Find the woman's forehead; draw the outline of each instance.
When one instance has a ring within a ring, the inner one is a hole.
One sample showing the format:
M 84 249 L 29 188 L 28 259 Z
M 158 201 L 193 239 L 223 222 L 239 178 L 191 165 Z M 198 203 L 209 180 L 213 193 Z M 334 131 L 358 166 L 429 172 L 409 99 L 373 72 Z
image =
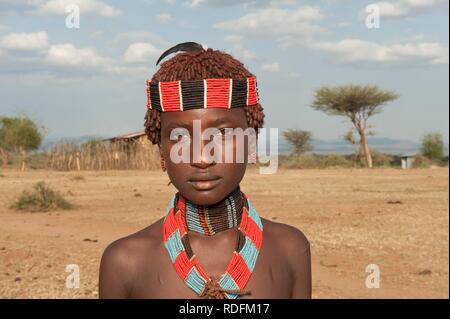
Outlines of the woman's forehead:
M 212 127 L 224 124 L 232 124 L 236 126 L 246 126 L 247 122 L 245 112 L 243 108 L 224 109 L 218 108 L 213 108 L 211 109 L 195 109 L 178 112 L 165 112 L 161 113 L 161 126 L 164 127 L 173 126 L 177 127 L 181 126 L 185 127 L 189 127 L 193 125 L 193 121 L 200 120 L 203 127 Z

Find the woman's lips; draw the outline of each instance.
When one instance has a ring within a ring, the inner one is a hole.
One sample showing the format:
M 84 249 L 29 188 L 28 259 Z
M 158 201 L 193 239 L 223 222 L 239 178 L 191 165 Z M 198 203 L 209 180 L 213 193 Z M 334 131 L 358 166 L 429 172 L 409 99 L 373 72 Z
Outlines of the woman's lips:
M 220 177 L 213 177 L 215 178 L 201 179 L 192 179 L 188 181 L 193 187 L 195 189 L 200 191 L 204 191 L 212 189 L 218 185 L 221 182 L 222 178 Z

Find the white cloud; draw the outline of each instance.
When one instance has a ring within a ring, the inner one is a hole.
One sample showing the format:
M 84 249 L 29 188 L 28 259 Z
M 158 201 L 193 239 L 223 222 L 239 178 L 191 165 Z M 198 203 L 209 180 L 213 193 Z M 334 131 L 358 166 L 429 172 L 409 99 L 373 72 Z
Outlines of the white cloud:
M 244 43 L 244 39 L 242 36 L 238 35 L 229 35 L 225 37 L 224 41 L 232 46 L 232 49 L 228 51 L 231 54 L 236 58 L 237 58 L 244 61 L 248 61 L 255 60 L 257 57 L 256 53 L 252 51 L 245 47 Z
M 286 75 L 290 78 L 297 79 L 301 78 L 301 75 L 297 72 L 293 71 L 295 72 L 290 72 Z
M 0 12 L 7 13 L 23 11 L 30 8 L 31 7 L 35 7 L 42 3 L 44 1 L 42 0 L 0 0 Z
M 396 1 L 381 1 L 374 3 L 379 6 L 381 18 L 385 17 L 392 18 L 401 18 L 421 13 L 430 9 L 446 5 L 448 5 L 448 0 L 398 0 Z
M 291 5 L 296 4 L 296 0 L 271 0 L 270 3 L 270 5 L 274 6 L 285 5 Z
M 100 68 L 114 63 L 114 59 L 99 56 L 93 48 L 76 48 L 73 44 L 69 43 L 59 44 L 51 45 L 49 49 L 47 54 L 46 61 L 50 64 L 58 65 L 62 66 L 79 67 L 100 67 Z
M 157 47 L 167 47 L 171 44 L 167 40 L 163 38 L 158 34 L 147 31 L 131 31 L 127 32 L 121 32 L 117 34 L 111 42 L 112 44 L 123 47 L 127 47 L 129 44 L 137 42 L 147 42 L 152 44 Z
M 289 5 L 295 4 L 298 2 L 295 0 L 188 0 L 187 5 L 193 8 L 204 7 L 224 7 L 228 6 L 241 5 L 245 8 L 250 7 L 254 8 L 269 4 L 270 6 Z
M 6 35 L 1 38 L 0 42 L 0 46 L 6 49 L 10 50 L 14 50 L 33 51 L 46 49 L 48 46 L 48 36 L 46 32 L 40 31 L 41 32 L 27 33 L 11 33 Z
M 448 64 L 449 48 L 447 43 L 428 42 L 416 43 L 392 44 L 382 44 L 356 39 L 345 39 L 338 42 L 311 42 L 306 45 L 309 47 L 330 53 L 336 56 L 338 61 L 343 63 L 364 62 L 398 63 L 411 62 L 422 62 L 430 64 Z
M 124 61 L 130 63 L 149 62 L 155 59 L 159 56 L 161 52 L 156 48 L 152 44 L 143 42 L 136 42 L 129 45 L 124 55 Z
M 308 6 L 304 6 L 293 9 L 284 9 L 277 7 L 269 7 L 257 9 L 235 20 L 231 20 L 220 22 L 214 25 L 215 28 L 236 32 L 264 35 L 271 34 L 308 34 L 322 30 L 319 26 L 314 23 L 324 18 L 319 7 Z
M 137 66 L 130 67 L 122 64 L 114 58 L 99 55 L 94 48 L 78 48 L 71 43 L 67 43 L 63 44 L 59 44 L 51 45 L 48 51 L 46 58 L 43 62 L 53 67 L 49 70 L 57 74 L 62 71 L 65 73 L 68 71 L 81 73 L 86 72 L 91 75 L 99 74 L 128 75 L 135 75 L 144 76 L 148 74 L 148 70 L 149 69 Z
M 86 75 L 117 74 L 143 77 L 148 75 L 149 69 L 141 66 L 128 66 L 124 64 L 116 59 L 98 54 L 94 48 L 77 48 L 73 43 L 64 43 L 62 44 L 50 44 L 45 49 L 39 50 L 29 50 L 28 54 L 24 54 L 15 50 L 0 48 L 0 55 L 2 55 L 2 59 L 0 59 L 0 74 L 12 74 L 16 73 L 23 74 L 51 74 L 56 76 L 69 74 Z M 22 44 L 20 48 L 25 48 Z M 26 46 L 27 49 L 32 47 Z
M 171 5 L 174 5 L 176 2 L 176 0 L 165 0 L 165 2 Z
M 213 7 L 220 7 L 234 5 L 241 3 L 249 2 L 244 0 L 243 1 L 235 0 L 189 0 L 188 3 L 189 6 L 194 7 L 208 6 Z
M 172 19 L 171 15 L 170 15 L 166 13 L 161 13 L 156 16 L 156 21 L 159 23 L 164 24 L 169 23 Z
M 263 71 L 272 72 L 278 72 L 280 70 L 280 66 L 278 62 L 273 62 L 275 63 L 268 63 L 262 64 L 261 68 Z
M 434 59 L 431 61 L 432 64 L 439 65 L 449 64 L 449 56 L 448 53 L 445 57 L 445 55 Z
M 48 14 L 55 15 L 66 15 L 66 8 L 70 5 L 75 5 L 79 6 L 81 15 L 86 14 L 96 14 L 101 16 L 110 17 L 116 16 L 121 14 L 121 11 L 101 1 L 95 0 L 51 0 L 47 1 L 38 3 L 34 2 L 34 9 L 31 9 L 30 12 L 40 15 L 44 15 Z

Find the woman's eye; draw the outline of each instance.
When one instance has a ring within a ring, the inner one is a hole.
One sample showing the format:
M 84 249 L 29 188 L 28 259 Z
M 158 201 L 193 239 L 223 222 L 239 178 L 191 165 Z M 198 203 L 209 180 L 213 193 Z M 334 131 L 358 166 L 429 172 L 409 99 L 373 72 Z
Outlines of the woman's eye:
M 221 141 L 228 140 L 233 134 L 233 129 L 227 128 L 220 128 L 222 129 L 218 129 L 218 130 L 214 135 L 213 139 L 217 141 Z
M 228 135 L 232 134 L 233 130 L 229 128 L 221 128 L 223 129 L 219 129 L 220 134 L 223 136 L 230 136 Z
M 181 134 L 179 135 L 178 136 L 178 141 L 186 141 L 190 140 L 190 135 L 188 134 Z

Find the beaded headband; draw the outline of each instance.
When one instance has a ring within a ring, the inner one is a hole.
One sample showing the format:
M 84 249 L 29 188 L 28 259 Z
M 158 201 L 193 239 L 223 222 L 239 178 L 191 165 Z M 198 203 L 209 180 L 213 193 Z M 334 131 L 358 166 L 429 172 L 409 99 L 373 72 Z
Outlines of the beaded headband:
M 184 80 L 164 82 L 154 81 L 147 80 L 147 109 L 155 109 L 161 112 L 177 112 L 191 109 L 210 108 L 231 108 L 257 105 L 259 102 L 256 78 L 253 76 L 245 79 L 217 78 L 204 79 L 200 80 Z M 190 52 L 206 50 L 203 46 L 194 42 L 185 42 L 177 45 L 165 51 L 158 60 L 157 64 L 165 57 L 170 54 L 180 51 Z
M 199 80 L 185 80 L 166 82 L 153 82 L 147 81 L 147 91 L 148 109 L 155 109 L 162 112 L 172 112 L 203 108 L 231 108 L 247 106 L 253 106 L 259 103 L 256 79 L 255 77 L 249 77 L 246 79 L 227 79 L 218 78 Z

